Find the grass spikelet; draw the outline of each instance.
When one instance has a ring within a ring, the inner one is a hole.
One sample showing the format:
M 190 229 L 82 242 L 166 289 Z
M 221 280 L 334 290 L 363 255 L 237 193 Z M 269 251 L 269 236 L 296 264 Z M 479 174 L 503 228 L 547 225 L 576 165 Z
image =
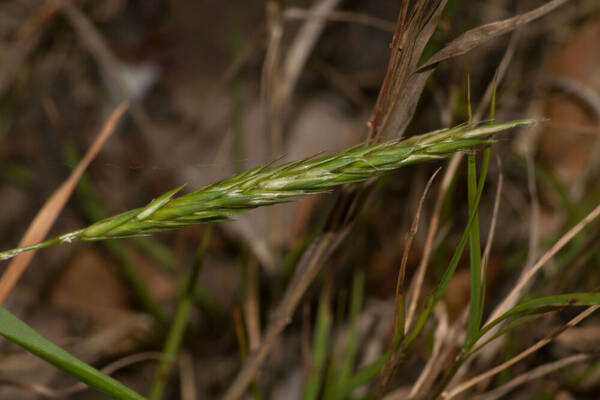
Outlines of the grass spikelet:
M 88 227 L 31 246 L 0 252 L 0 260 L 10 258 L 26 250 L 37 249 L 72 240 L 94 241 L 144 235 L 171 230 L 194 224 L 225 220 L 233 216 L 255 208 L 284 202 L 296 197 L 324 192 L 336 186 L 364 181 L 372 177 L 380 176 L 410 164 L 446 158 L 454 153 L 490 143 L 493 134 L 519 126 L 536 122 L 532 120 L 518 120 L 509 122 L 477 126 L 462 125 L 454 128 L 436 131 L 404 140 L 387 142 L 368 146 L 355 146 L 335 154 L 285 163 L 275 167 L 268 163 L 193 191 L 176 198 L 172 198 L 183 186 L 169 191 L 144 207 L 130 210 L 95 223 Z

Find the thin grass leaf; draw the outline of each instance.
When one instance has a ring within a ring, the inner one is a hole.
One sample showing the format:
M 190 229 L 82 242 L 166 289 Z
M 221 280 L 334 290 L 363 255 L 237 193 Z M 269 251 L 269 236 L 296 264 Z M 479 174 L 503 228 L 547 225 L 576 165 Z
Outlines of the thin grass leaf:
M 470 212 L 470 216 L 464 232 L 441 282 L 434 294 L 433 300 L 430 298 L 415 327 L 415 331 L 422 329 L 437 302 L 443 294 L 447 285 L 455 270 L 466 244 L 467 239 L 471 236 L 473 223 L 477 220 L 478 212 L 478 207 L 484 187 L 489 161 L 489 149 L 488 147 L 482 161 L 481 172 L 477 186 L 476 196 L 473 200 L 473 206 L 469 206 Z M 472 337 L 467 336 L 463 347 L 463 351 L 442 380 L 432 392 L 431 398 L 437 398 L 443 389 L 465 361 L 464 355 L 466 351 L 465 349 L 472 347 L 478 338 L 477 334 L 481 323 L 482 313 L 482 309 L 473 310 L 473 304 L 483 308 L 483 304 L 479 298 L 476 303 L 471 296 L 471 305 L 469 319 L 469 324 L 474 326 L 472 328 Z M 473 283 L 473 273 L 471 273 L 472 290 L 471 295 L 482 296 L 481 280 L 479 278 L 479 286 Z M 481 255 L 479 252 L 479 262 L 475 261 L 478 268 L 476 275 L 481 276 Z M 416 336 L 417 332 L 412 334 L 407 342 L 407 346 Z M 471 172 L 471 180 L 475 174 Z M 477 230 L 477 240 L 479 236 L 479 232 Z M 476 247 L 479 248 L 478 242 Z
M 457 267 L 469 237 L 471 228 L 476 216 L 477 210 L 482 194 L 489 161 L 489 157 L 483 159 L 480 178 L 477 186 L 477 190 L 474 202 L 474 206 L 470 213 L 469 219 L 458 245 L 437 287 L 428 299 L 413 328 L 408 333 L 401 344 L 401 351 L 405 352 L 420 333 L 430 316 L 435 306 L 443 295 L 447 286 Z M 372 363 L 361 369 L 336 392 L 335 400 L 340 400 L 348 396 L 354 389 L 367 383 L 375 377 L 386 363 L 389 353 L 385 352 L 382 356 Z
M 314 333 L 312 359 L 311 370 L 305 388 L 303 396 L 303 400 L 315 400 L 319 398 L 319 394 L 321 390 L 321 385 L 323 378 L 326 360 L 328 352 L 329 338 L 331 333 L 332 321 L 332 317 L 329 302 L 329 289 L 325 286 L 321 294 Z
M 494 215 L 492 218 L 492 227 L 490 227 L 490 232 L 484 253 L 483 258 L 478 261 L 481 263 L 481 269 L 480 298 L 478 318 L 476 323 L 478 331 L 480 329 L 483 319 L 483 314 L 485 306 L 487 279 L 487 271 L 489 260 L 489 256 L 493 239 L 494 227 L 494 220 L 496 217 L 497 208 L 498 204 L 495 204 Z M 493 82 L 490 107 L 490 124 L 493 124 L 495 119 L 495 113 L 497 93 L 497 74 L 496 72 Z M 500 173 L 500 178 L 498 184 L 497 201 L 499 201 L 502 185 L 502 176 Z M 489 159 L 491 151 L 489 146 L 484 150 L 483 157 Z M 464 343 L 471 347 L 476 343 L 474 341 L 466 340 Z
M 345 353 L 344 351 L 340 356 L 334 351 L 327 365 L 326 371 L 324 373 L 324 380 L 322 392 L 320 398 L 324 400 L 330 400 L 335 393 L 335 391 L 340 381 L 339 377 L 341 360 Z M 332 332 L 340 332 L 342 329 L 344 315 L 346 307 L 347 294 L 348 294 L 346 290 L 342 289 L 338 294 L 335 307 L 335 315 L 333 325 Z M 337 344 L 335 342 L 331 347 L 336 348 Z
M 356 389 L 372 381 L 379 373 L 386 361 L 388 353 L 385 353 L 372 363 L 362 368 L 349 379 L 344 382 L 344 384 L 339 387 L 333 400 L 342 400 L 346 398 Z
M 468 347 L 472 345 L 474 338 L 479 330 L 481 324 L 483 303 L 482 293 L 481 258 L 480 236 L 478 214 L 475 203 L 477 192 L 477 183 L 476 158 L 475 154 L 469 154 L 467 159 L 468 165 L 468 195 L 469 213 L 474 213 L 475 215 L 469 234 L 470 278 L 470 299 L 469 314 L 465 344 Z M 484 162 L 489 164 L 489 149 L 486 149 Z M 481 176 L 483 180 L 486 178 Z
M 0 252 L 0 260 L 8 259 L 24 251 L 43 248 L 56 244 L 76 240 L 94 241 L 143 235 L 170 230 L 189 225 L 229 219 L 233 215 L 251 210 L 257 207 L 281 203 L 300 196 L 325 192 L 334 187 L 343 184 L 362 181 L 385 174 L 411 164 L 446 158 L 458 151 L 463 151 L 473 147 L 490 144 L 490 135 L 518 126 L 536 122 L 532 120 L 520 120 L 503 123 L 473 127 L 461 126 L 449 129 L 436 131 L 404 140 L 351 148 L 333 155 L 286 163 L 276 167 L 260 166 L 240 174 L 159 204 L 152 202 L 145 207 L 128 211 L 98 222 L 84 229 L 69 233 L 31 246 Z
M 590 293 L 573 293 L 542 297 L 530 300 L 517 305 L 512 308 L 494 320 L 485 325 L 480 331 L 477 339 L 483 336 L 494 327 L 505 320 L 508 323 L 516 321 L 521 322 L 519 325 L 532 319 L 523 317 L 534 317 L 552 311 L 561 309 L 565 307 L 600 305 L 600 292 L 592 292 Z M 518 325 L 511 324 L 515 329 Z
M 468 349 L 468 353 L 465 353 L 464 358 L 468 358 L 470 355 L 475 353 L 486 345 L 498 338 L 508 333 L 514 332 L 516 328 L 522 325 L 533 321 L 551 313 L 560 311 L 563 307 L 555 307 L 557 308 L 538 309 L 532 310 L 529 312 L 525 312 L 521 315 L 510 318 L 506 325 L 503 325 L 501 329 L 489 338 L 480 344 L 478 344 L 476 348 Z
M 572 328 L 588 317 L 600 308 L 600 305 L 594 305 L 588 307 L 566 323 L 555 329 L 543 338 L 537 341 L 537 342 L 510 359 L 464 382 L 457 385 L 445 393 L 445 399 L 452 399 L 461 393 L 467 390 L 481 382 L 488 379 L 529 356 L 535 353 L 548 344 L 566 330 Z M 462 353 L 460 359 L 464 361 L 466 357 Z M 436 392 L 435 394 L 436 398 L 441 392 Z M 460 362 L 454 363 L 459 366 Z M 454 374 L 449 375 L 450 379 Z M 441 388 L 445 387 L 444 384 Z
M 145 398 L 126 386 L 78 359 L 41 335 L 14 315 L 4 308 L 0 306 L 0 334 L 9 340 L 21 346 L 25 349 L 78 379 L 99 391 L 115 399 L 124 400 L 144 400 Z
M 480 394 L 473 398 L 475 400 L 495 400 L 503 397 L 518 387 L 534 380 L 539 379 L 551 373 L 568 366 L 590 360 L 591 356 L 590 354 L 580 353 L 579 354 L 571 355 L 554 362 L 549 362 L 520 374 L 505 384 L 498 387 L 488 392 Z M 555 394 L 551 395 L 555 398 L 560 396 L 557 395 L 558 390 L 554 389 Z
M 362 269 L 358 269 L 354 275 L 350 303 L 350 324 L 346 346 L 345 354 L 341 364 L 341 368 L 337 387 L 343 386 L 350 378 L 354 368 L 354 364 L 357 350 L 357 319 L 362 307 L 364 292 L 364 272 Z
M 475 153 L 470 153 L 467 158 L 467 183 L 469 210 L 469 214 L 475 213 L 475 217 L 469 233 L 469 260 L 470 294 L 469 317 L 467 324 L 467 335 L 465 339 L 465 346 L 470 347 L 479 329 L 483 312 L 482 284 L 481 271 L 481 246 L 479 234 L 479 213 L 474 205 L 477 194 L 477 159 Z M 471 79 L 467 73 L 467 101 L 469 117 L 469 123 L 473 122 L 473 113 L 471 107 Z M 484 155 L 485 163 L 489 163 L 490 152 L 488 146 Z M 485 177 L 482 177 L 482 182 L 485 182 Z
M 343 346 L 338 346 L 338 342 L 331 344 L 334 349 L 340 348 L 340 352 L 334 352 L 328 364 L 321 398 L 324 400 L 331 400 L 336 394 L 337 389 L 346 380 L 350 378 L 354 370 L 355 358 L 357 350 L 357 330 L 356 321 L 362 307 L 362 303 L 364 284 L 364 272 L 360 267 L 354 270 L 351 290 L 349 296 L 344 287 L 339 293 L 335 310 L 336 316 L 333 330 L 338 338 L 343 344 Z M 346 307 L 348 307 L 348 320 L 346 328 L 343 326 Z M 347 297 L 350 298 L 346 305 Z M 345 335 L 340 333 L 345 330 Z
M 205 231 L 203 239 L 199 247 L 193 267 L 190 275 L 185 282 L 182 294 L 178 302 L 176 311 L 164 344 L 162 356 L 153 381 L 151 386 L 149 400 L 158 400 L 162 399 L 168 375 L 177 356 L 189 321 L 189 316 L 194 299 L 198 279 L 203 263 L 205 251 L 210 238 L 210 227 Z
M 560 6 L 568 2 L 568 0 L 552 0 L 535 9 L 504 20 L 494 22 L 479 26 L 464 33 L 451 42 L 429 59 L 426 63 L 419 67 L 417 71 L 424 71 L 445 60 L 464 54 L 490 40 L 496 37 L 507 33 L 513 30 L 545 15 Z
M 429 298 L 423 310 L 419 316 L 412 331 L 408 334 L 403 344 L 404 349 L 407 349 L 418 335 L 431 315 L 435 306 L 443 295 L 449 282 L 457 267 L 469 237 L 471 228 L 475 220 L 477 214 L 477 210 L 482 194 L 488 167 L 489 158 L 484 158 L 482 163 L 477 192 L 472 209 L 470 213 L 469 219 L 458 245 L 440 282 L 435 290 Z

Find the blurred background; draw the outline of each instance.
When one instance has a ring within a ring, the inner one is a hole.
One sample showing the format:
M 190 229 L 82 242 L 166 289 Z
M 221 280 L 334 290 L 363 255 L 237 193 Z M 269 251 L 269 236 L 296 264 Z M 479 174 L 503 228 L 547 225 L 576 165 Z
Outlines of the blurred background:
M 15 248 L 34 216 L 90 146 L 108 115 L 124 100 L 131 107 L 89 168 L 50 232 L 52 236 L 84 227 L 99 219 L 143 205 L 184 182 L 190 190 L 272 160 L 291 161 L 321 153 L 328 154 L 367 140 L 368 122 L 386 74 L 400 0 L 334 1 L 269 0 L 223 1 L 149 0 L 59 1 L 10 0 L 0 4 L 0 248 Z M 500 67 L 494 118 L 500 121 L 523 118 L 546 118 L 546 123 L 500 136 L 493 147 L 489 175 L 480 208 L 482 244 L 490 228 L 500 174 L 503 182 L 487 279 L 487 302 L 496 304 L 512 285 L 520 269 L 536 260 L 563 233 L 600 202 L 600 5 L 597 0 L 574 0 L 516 31 L 485 42 L 464 55 L 441 62 L 427 82 L 404 137 L 462 123 L 469 118 L 467 80 L 474 112 L 482 104 L 479 120 L 490 118 L 485 92 Z M 105 243 L 74 243 L 40 251 L 3 305 L 43 334 L 97 368 L 137 355 L 144 355 L 114 373 L 114 377 L 144 394 L 152 380 L 165 336 L 164 323 L 172 317 L 180 290 L 208 230 L 204 224 L 144 238 Z M 299 258 L 322 229 L 338 195 L 336 191 L 254 211 L 212 226 L 189 323 L 178 360 L 167 380 L 165 399 L 219 398 L 231 384 L 249 350 L 255 348 L 273 307 L 278 303 Z M 369 364 L 386 349 L 393 319 L 394 295 L 406 237 L 429 176 L 445 162 L 408 167 L 378 180 L 352 229 L 310 289 L 259 376 L 255 389 L 267 399 L 300 399 L 309 380 L 313 335 L 320 303 L 333 319 L 327 347 L 327 362 L 334 366 L 352 320 L 356 330 L 355 367 Z M 508 18 L 544 4 L 542 0 L 449 1 L 421 57 L 421 63 L 462 33 L 483 24 Z M 544 271 L 544 283 L 533 290 L 537 295 L 597 289 L 600 282 L 600 253 L 597 226 L 575 242 Z M 44 398 L 27 384 L 66 389 L 75 381 L 3 340 L 0 361 L 0 398 Z M 427 294 L 443 273 L 468 219 L 466 169 L 461 165 L 444 198 L 424 288 Z M 591 362 L 526 384 L 510 398 L 597 398 L 599 380 L 586 377 L 576 381 L 568 379 L 595 364 Z M 432 351 L 433 327 L 420 340 L 389 388 L 393 399 L 414 383 Z M 407 283 L 420 262 L 441 181 L 438 177 L 425 201 L 407 263 Z M 444 319 L 451 324 L 469 303 L 469 275 L 467 262 L 460 265 L 444 297 Z M 490 367 L 539 337 L 562 318 L 556 315 L 511 336 Z M 504 379 L 571 352 L 574 344 L 565 339 L 512 369 Z M 592 317 L 587 325 L 589 342 L 581 341 L 597 352 L 600 322 Z M 89 389 L 70 392 L 65 398 L 94 399 L 104 397 Z M 371 391 L 367 384 L 350 398 L 361 398 Z

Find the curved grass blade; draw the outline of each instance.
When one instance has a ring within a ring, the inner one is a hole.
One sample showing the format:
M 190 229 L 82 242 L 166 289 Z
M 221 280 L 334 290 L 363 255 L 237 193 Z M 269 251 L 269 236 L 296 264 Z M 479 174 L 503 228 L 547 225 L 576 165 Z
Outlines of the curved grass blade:
M 485 325 L 479 332 L 475 342 L 493 328 L 503 322 L 509 324 L 512 329 L 546 313 L 567 307 L 600 305 L 600 292 L 592 292 L 590 293 L 572 293 L 536 298 L 522 303 L 515 306 L 494 320 Z M 490 341 L 501 335 L 494 335 L 491 339 L 474 349 L 472 353 Z M 505 329 L 500 333 L 506 333 Z
M 71 375 L 95 389 L 115 399 L 122 400 L 145 400 L 145 398 L 126 386 L 117 381 L 78 359 L 44 337 L 14 315 L 4 308 L 0 306 L 0 334 L 9 340 L 21 346 L 25 349 Z

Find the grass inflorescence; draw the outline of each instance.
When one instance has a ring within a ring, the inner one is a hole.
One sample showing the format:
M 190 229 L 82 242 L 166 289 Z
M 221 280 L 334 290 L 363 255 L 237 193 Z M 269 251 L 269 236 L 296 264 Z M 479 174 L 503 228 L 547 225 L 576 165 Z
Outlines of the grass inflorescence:
M 75 240 L 94 241 L 144 235 L 171 230 L 194 224 L 226 220 L 232 216 L 255 208 L 284 202 L 296 197 L 324 192 L 336 186 L 364 181 L 372 177 L 380 176 L 410 164 L 446 158 L 458 151 L 465 151 L 491 142 L 491 135 L 511 128 L 535 122 L 531 120 L 519 120 L 509 122 L 478 126 L 463 125 L 449 129 L 440 130 L 398 141 L 391 141 L 372 145 L 356 146 L 331 155 L 311 158 L 284 163 L 278 166 L 268 163 L 201 188 L 179 197 L 174 197 L 185 185 L 180 186 L 162 195 L 144 207 L 130 210 L 97 222 L 86 228 L 65 234 L 34 245 L 0 252 L 0 259 L 8 259 L 24 251 L 42 248 L 56 244 Z

